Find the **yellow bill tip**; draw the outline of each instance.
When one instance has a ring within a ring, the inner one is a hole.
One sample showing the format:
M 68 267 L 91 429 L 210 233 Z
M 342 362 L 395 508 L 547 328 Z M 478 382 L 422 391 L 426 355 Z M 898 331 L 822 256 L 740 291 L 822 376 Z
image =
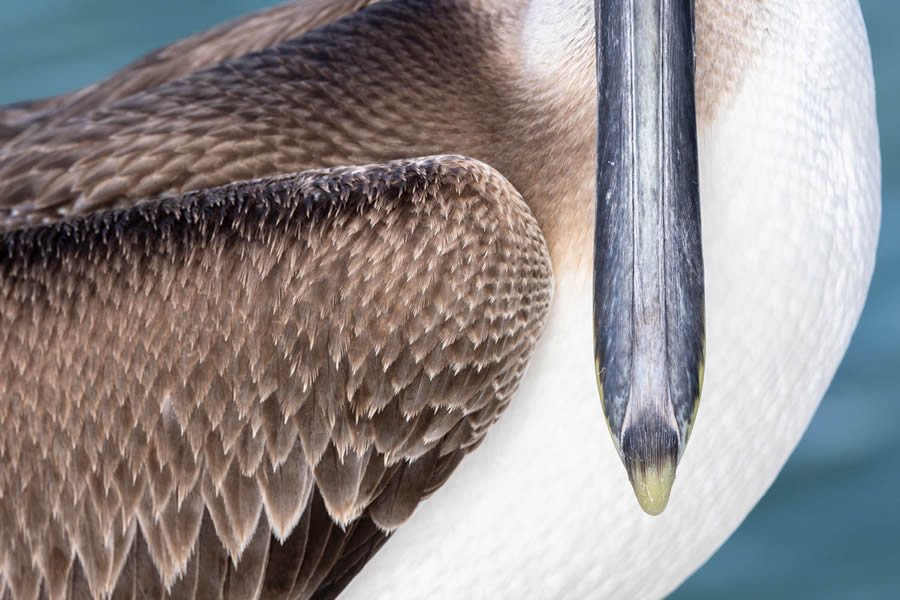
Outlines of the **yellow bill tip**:
M 654 516 L 661 514 L 667 506 L 671 490 L 675 477 L 675 466 L 674 461 L 665 459 L 656 464 L 637 467 L 630 472 L 630 478 L 636 498 L 642 509 L 648 514 Z

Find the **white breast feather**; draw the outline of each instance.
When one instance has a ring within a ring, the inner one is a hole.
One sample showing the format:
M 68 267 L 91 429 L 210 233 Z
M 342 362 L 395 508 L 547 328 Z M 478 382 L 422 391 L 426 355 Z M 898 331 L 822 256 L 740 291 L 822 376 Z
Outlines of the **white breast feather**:
M 880 215 L 880 175 L 871 62 L 859 5 L 853 0 L 785 0 L 769 2 L 770 9 L 785 15 L 771 26 L 761 54 L 750 65 L 742 91 L 710 122 L 700 124 L 700 164 L 707 303 L 707 357 L 705 386 L 698 417 L 665 514 L 653 519 L 637 506 L 605 426 L 593 375 L 590 272 L 559 278 L 553 315 L 519 395 L 480 448 L 464 462 L 448 484 L 423 505 L 350 586 L 344 597 L 365 599 L 440 598 L 652 598 L 669 592 L 707 559 L 734 530 L 771 483 L 805 429 L 841 359 L 861 310 L 872 272 Z

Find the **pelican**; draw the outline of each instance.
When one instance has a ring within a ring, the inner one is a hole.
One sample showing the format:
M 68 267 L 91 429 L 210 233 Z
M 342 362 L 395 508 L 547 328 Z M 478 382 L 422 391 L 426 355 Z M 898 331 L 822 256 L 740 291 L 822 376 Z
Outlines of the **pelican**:
M 0 588 L 14 598 L 150 597 L 197 598 L 535 598 L 658 597 L 672 590 L 725 540 L 769 486 L 809 422 L 850 340 L 872 275 L 880 216 L 880 174 L 871 59 L 856 0 L 301 0 L 235 21 L 150 54 L 102 83 L 62 96 L 0 109 Z

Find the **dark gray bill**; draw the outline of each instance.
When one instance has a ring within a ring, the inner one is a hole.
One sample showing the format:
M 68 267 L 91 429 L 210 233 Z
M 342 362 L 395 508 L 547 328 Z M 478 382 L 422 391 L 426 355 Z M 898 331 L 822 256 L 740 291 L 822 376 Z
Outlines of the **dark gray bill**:
M 704 353 L 704 298 L 694 88 L 694 33 L 693 0 L 601 0 L 595 0 L 598 78 L 598 127 L 594 284 L 595 355 L 599 389 L 608 425 L 643 510 L 657 515 L 666 507 L 678 462 L 689 437 L 702 385 Z

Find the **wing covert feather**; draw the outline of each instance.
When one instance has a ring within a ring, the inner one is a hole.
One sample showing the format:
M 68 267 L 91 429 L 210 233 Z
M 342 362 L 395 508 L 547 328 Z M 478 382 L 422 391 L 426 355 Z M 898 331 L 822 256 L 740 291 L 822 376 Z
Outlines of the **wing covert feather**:
M 552 273 L 545 242 L 529 209 L 508 182 L 490 167 L 465 157 L 441 156 L 362 167 L 345 167 L 235 184 L 0 234 L 0 578 L 17 597 L 29 597 L 35 586 L 48 597 L 80 597 L 79 593 L 137 596 L 306 598 L 335 596 L 421 501 L 441 485 L 507 405 L 520 380 L 548 312 L 552 293 Z
M 151 52 L 100 82 L 67 94 L 0 107 L 0 144 L 11 140 L 27 130 L 33 133 L 38 129 L 56 124 L 137 93 L 163 84 L 229 59 L 260 50 L 266 47 L 300 35 L 382 0 L 296 0 L 283 5 L 242 16 Z
M 494 155 L 489 141 L 508 123 L 502 109 L 503 92 L 475 82 L 493 80 L 495 74 L 475 62 L 454 60 L 461 45 L 483 46 L 498 37 L 503 17 L 464 9 L 469 3 L 445 2 L 379 2 L 305 34 L 220 63 L 22 135 L 0 147 L 0 231 L 44 224 L 112 208 L 123 208 L 151 199 L 243 181 L 332 166 L 377 163 L 397 158 L 443 154 L 449 147 L 474 156 Z M 434 119 L 436 105 L 445 118 Z M 412 95 L 396 93 L 405 89 L 416 91 Z

